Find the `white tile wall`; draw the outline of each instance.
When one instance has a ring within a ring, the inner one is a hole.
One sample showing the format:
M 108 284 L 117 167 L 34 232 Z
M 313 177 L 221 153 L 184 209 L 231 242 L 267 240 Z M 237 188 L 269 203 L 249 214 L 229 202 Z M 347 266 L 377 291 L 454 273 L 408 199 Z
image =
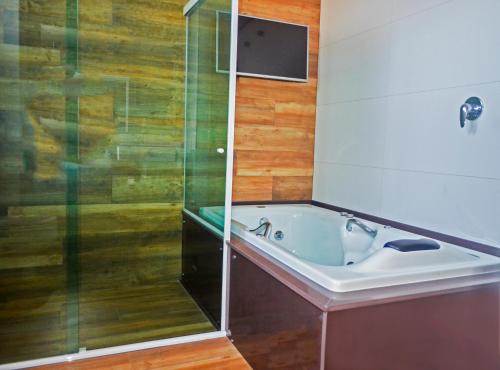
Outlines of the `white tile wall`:
M 374 99 L 319 106 L 317 110 L 317 131 L 321 134 L 316 137 L 315 154 L 316 161 L 320 161 L 364 166 L 383 167 L 385 154 L 386 142 L 385 128 L 388 122 L 388 98 Z M 363 135 L 358 134 L 363 131 Z
M 477 0 L 473 2 L 462 0 L 323 0 L 321 17 L 319 83 L 314 188 L 313 199 L 474 240 L 500 246 L 500 42 L 500 0 Z M 459 128 L 459 108 L 466 98 L 476 95 L 482 97 L 487 108 L 478 122 L 464 129 Z
M 498 44 L 500 9 L 500 0 L 477 0 L 472 3 L 466 0 L 455 0 L 416 14 L 396 20 L 386 28 L 391 28 L 391 93 L 394 94 L 476 84 L 500 80 L 500 50 Z
M 318 101 L 319 105 L 386 95 L 389 93 L 390 83 L 390 28 L 382 27 L 358 35 L 320 48 L 319 67 L 320 79 L 318 83 Z
M 378 168 L 369 167 L 340 165 L 327 162 L 316 162 L 316 179 L 314 193 L 315 191 L 315 199 L 327 203 L 352 209 L 361 210 L 371 214 L 379 215 L 382 209 L 381 199 L 383 175 L 383 170 Z
M 323 46 L 331 43 L 360 33 L 387 23 L 391 21 L 393 6 L 393 0 L 349 0 L 325 1 L 320 2 L 322 6 L 321 13 L 321 25 L 322 31 L 320 37 L 320 45 Z

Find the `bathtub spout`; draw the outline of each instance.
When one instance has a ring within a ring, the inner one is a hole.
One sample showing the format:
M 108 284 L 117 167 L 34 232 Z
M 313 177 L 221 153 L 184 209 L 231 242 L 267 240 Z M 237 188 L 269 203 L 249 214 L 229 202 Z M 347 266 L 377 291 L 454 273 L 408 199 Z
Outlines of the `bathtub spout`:
M 350 232 L 352 231 L 352 225 L 355 224 L 367 233 L 374 238 L 375 238 L 378 232 L 376 229 L 373 229 L 361 221 L 355 218 L 349 218 L 346 224 L 346 230 Z
M 256 228 L 249 231 L 252 232 L 256 234 L 258 236 L 263 236 L 266 238 L 270 238 L 272 230 L 272 226 L 271 222 L 267 221 L 262 223 Z

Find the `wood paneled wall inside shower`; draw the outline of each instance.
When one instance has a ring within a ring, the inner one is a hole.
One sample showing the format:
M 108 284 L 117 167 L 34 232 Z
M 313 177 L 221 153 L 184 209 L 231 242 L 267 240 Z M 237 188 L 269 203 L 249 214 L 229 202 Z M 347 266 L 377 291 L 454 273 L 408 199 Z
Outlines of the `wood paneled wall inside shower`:
M 275 200 L 308 200 L 312 198 L 312 179 L 313 173 L 315 121 L 320 9 L 320 0 L 240 0 L 239 9 L 240 14 L 248 15 L 294 23 L 310 25 L 309 79 L 308 83 L 299 83 L 243 77 L 238 77 L 237 87 L 235 145 L 235 157 L 233 201 Z
M 178 278 L 180 272 L 183 163 L 185 24 L 182 10 L 186 0 L 78 0 L 78 44 L 73 46 L 77 56 L 77 70 L 68 64 L 68 36 L 77 31 L 67 28 L 67 0 L 20 0 L 0 2 L 0 200 L 0 273 L 9 274 L 11 284 L 0 287 L 6 293 L 17 290 L 28 289 L 51 288 L 64 289 L 65 259 L 63 244 L 67 228 L 67 197 L 70 190 L 65 169 L 75 163 L 68 163 L 67 151 L 68 141 L 68 117 L 78 117 L 78 153 L 79 181 L 77 185 L 79 201 L 80 274 L 82 289 L 109 288 L 128 285 L 153 284 Z M 68 106 L 68 96 L 77 100 L 78 105 Z M 77 110 L 68 116 L 68 109 Z

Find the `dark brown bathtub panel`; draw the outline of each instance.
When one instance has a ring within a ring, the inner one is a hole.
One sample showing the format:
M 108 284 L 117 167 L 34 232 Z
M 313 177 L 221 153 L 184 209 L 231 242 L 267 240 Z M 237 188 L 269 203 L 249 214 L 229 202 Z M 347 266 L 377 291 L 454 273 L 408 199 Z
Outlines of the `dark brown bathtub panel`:
M 220 237 L 204 227 L 198 222 L 187 214 L 183 213 L 182 256 L 182 277 L 181 282 L 185 288 L 216 327 L 220 329 L 221 319 L 222 285 L 223 241 Z
M 229 327 L 231 338 L 238 349 L 249 363 L 256 370 L 278 369 L 283 370 L 315 370 L 321 368 L 321 343 L 322 311 L 315 307 L 237 252 L 231 250 L 230 275 L 230 288 Z
M 500 370 L 499 337 L 499 287 L 495 285 L 464 292 L 334 312 L 328 313 L 326 351 L 326 370 Z

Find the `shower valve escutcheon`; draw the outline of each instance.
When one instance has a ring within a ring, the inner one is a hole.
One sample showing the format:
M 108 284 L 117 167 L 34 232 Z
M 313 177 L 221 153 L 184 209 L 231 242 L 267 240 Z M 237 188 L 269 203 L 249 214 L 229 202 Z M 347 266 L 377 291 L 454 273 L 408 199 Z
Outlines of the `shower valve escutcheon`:
M 476 97 L 471 97 L 460 107 L 460 128 L 464 128 L 466 123 L 477 120 L 481 115 L 484 109 L 484 103 L 480 98 Z

